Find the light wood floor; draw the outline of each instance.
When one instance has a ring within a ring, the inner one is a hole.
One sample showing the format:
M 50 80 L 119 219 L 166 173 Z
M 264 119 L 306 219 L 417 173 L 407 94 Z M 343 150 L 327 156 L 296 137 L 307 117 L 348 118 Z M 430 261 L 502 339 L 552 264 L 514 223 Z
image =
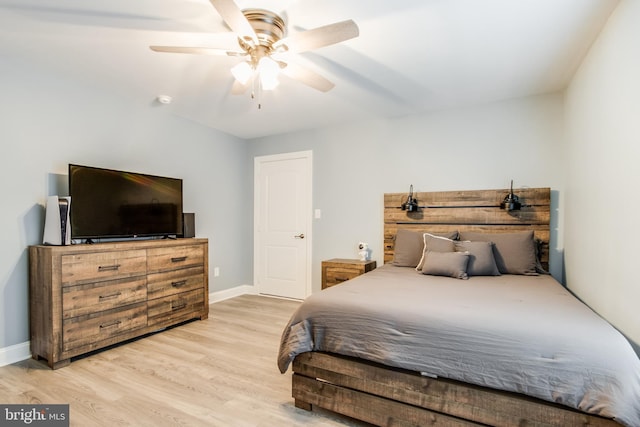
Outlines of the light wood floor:
M 44 363 L 28 360 L 0 368 L 0 403 L 16 403 L 47 404 L 70 403 L 70 426 L 241 426 L 363 426 L 367 425 L 318 409 L 309 412 L 295 408 L 291 396 L 291 370 L 283 375 L 277 370 L 276 359 L 280 334 L 299 302 L 250 295 L 246 295 L 210 305 L 209 320 L 192 322 L 75 360 L 67 367 L 52 371 Z

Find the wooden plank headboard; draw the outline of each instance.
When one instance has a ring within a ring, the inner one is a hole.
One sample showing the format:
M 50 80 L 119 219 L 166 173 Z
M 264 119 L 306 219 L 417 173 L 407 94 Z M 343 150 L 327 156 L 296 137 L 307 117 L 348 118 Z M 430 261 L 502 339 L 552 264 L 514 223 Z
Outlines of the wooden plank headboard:
M 402 203 L 406 201 L 408 193 L 384 193 L 384 263 L 392 262 L 394 253 L 394 238 L 398 229 L 407 229 L 424 232 L 438 233 L 455 231 L 506 232 L 533 230 L 535 238 L 539 241 L 541 262 L 544 268 L 548 270 L 550 225 L 550 188 L 527 188 L 514 190 L 523 206 L 521 210 L 510 212 L 500 209 L 500 204 L 508 193 L 509 189 L 493 190 L 427 192 L 413 193 L 420 207 L 417 212 L 408 212 L 401 209 Z

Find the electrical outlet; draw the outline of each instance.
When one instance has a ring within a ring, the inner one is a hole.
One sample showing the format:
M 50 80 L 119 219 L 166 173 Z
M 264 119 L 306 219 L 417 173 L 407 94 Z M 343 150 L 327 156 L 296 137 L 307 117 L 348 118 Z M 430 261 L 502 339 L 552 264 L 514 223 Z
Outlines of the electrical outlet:
M 214 277 L 218 277 L 220 275 L 220 271 L 219 267 L 214 267 Z

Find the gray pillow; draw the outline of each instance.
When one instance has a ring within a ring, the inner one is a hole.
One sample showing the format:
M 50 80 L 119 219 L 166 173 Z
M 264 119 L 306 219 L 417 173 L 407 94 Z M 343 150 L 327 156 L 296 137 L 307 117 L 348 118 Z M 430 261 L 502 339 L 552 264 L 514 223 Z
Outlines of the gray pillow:
M 467 268 L 467 274 L 470 276 L 498 276 L 500 273 L 496 264 L 493 249 L 493 242 L 474 241 L 459 241 L 455 243 L 455 250 L 461 252 L 469 254 L 469 258 Z
M 536 248 L 533 236 L 533 231 L 523 231 L 525 232 L 499 233 L 460 232 L 460 240 L 469 241 L 479 241 L 494 242 L 493 248 L 495 261 L 500 273 L 505 274 L 538 275 L 536 268 Z
M 395 237 L 394 248 L 394 256 L 392 264 L 398 266 L 416 267 L 418 264 L 422 256 L 424 244 L 423 237 L 423 233 L 404 229 L 398 229 Z
M 398 229 L 394 241 L 394 256 L 392 264 L 397 266 L 416 267 L 419 263 L 424 251 L 424 232 L 404 229 Z M 453 231 L 453 232 L 438 234 L 451 239 L 457 238 L 458 231 Z
M 461 252 L 445 252 L 425 251 L 424 264 L 421 270 L 423 274 L 430 275 L 434 275 L 451 277 L 459 279 L 468 279 L 467 271 L 466 271 L 469 258 L 468 254 Z
M 432 234 L 428 233 L 424 233 L 423 236 L 424 243 L 423 246 L 424 248 L 422 256 L 416 268 L 417 271 L 421 271 L 423 267 L 426 252 L 430 251 L 435 252 L 455 252 L 455 244 L 453 240 L 446 237 L 439 236 Z

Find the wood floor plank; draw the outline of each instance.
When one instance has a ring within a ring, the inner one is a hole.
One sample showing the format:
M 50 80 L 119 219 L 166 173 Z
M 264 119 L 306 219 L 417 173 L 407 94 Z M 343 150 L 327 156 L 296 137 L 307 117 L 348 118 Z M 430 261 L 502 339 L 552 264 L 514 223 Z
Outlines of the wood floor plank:
M 204 426 L 237 427 L 306 426 L 330 427 L 335 426 L 368 426 L 363 423 L 319 409 L 310 412 L 295 408 L 291 393 L 291 372 L 280 374 L 276 362 L 279 339 L 285 324 L 299 303 L 294 301 L 250 295 L 245 295 L 211 305 L 208 319 L 189 323 L 76 359 L 67 367 L 53 371 L 42 362 L 28 360 L 0 368 L 0 402 L 15 404 L 47 404 L 70 403 L 70 426 Z

